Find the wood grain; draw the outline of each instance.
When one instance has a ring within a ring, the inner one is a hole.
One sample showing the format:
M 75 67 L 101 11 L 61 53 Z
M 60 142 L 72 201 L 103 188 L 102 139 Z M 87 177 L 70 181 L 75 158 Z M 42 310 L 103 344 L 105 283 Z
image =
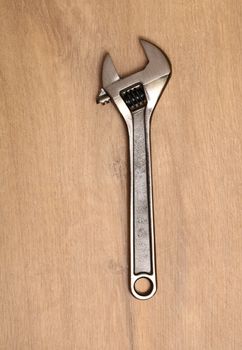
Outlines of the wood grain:
M 0 224 L 0 349 L 7 350 L 37 349 L 126 350 L 242 350 L 242 145 L 241 96 L 242 2 L 234 0 L 154 1 L 14 0 L 1 0 L 0 63 Z M 128 291 L 128 181 L 127 136 L 124 123 L 112 105 L 102 107 L 96 105 L 95 98 L 100 85 L 101 62 L 106 51 L 110 51 L 119 70 L 123 74 L 133 71 L 146 62 L 138 40 L 141 35 L 164 49 L 172 63 L 173 75 L 155 112 L 152 123 L 152 148 L 158 279 L 158 292 L 154 298 L 145 302 L 136 301 Z

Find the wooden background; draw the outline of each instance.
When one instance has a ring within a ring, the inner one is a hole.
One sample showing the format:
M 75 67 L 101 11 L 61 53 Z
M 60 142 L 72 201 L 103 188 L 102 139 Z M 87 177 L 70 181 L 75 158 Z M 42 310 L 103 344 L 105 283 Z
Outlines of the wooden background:
M 7 350 L 74 350 L 198 350 L 242 350 L 242 345 L 242 122 L 241 117 L 242 3 L 238 0 L 113 1 L 53 0 L 0 0 L 0 92 L 0 350 Z M 139 35 L 154 42 L 166 52 L 172 63 L 173 75 L 158 105 L 152 121 L 152 150 L 158 277 L 158 292 L 154 298 L 144 302 L 136 300 L 129 294 L 127 277 L 128 207 L 127 135 L 123 121 L 111 104 L 104 107 L 95 104 L 95 98 L 100 86 L 100 70 L 104 52 L 109 51 L 122 75 L 144 66 L 145 58 L 138 40 Z

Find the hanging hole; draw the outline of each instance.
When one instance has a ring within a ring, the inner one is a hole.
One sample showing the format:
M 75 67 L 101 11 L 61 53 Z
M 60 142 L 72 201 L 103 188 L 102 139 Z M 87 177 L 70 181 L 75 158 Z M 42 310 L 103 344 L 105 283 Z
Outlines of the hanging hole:
M 138 294 L 142 296 L 146 296 L 150 294 L 151 293 L 153 289 L 153 285 L 152 281 L 148 278 L 144 277 L 140 277 L 142 278 L 137 279 L 134 285 L 135 290 Z

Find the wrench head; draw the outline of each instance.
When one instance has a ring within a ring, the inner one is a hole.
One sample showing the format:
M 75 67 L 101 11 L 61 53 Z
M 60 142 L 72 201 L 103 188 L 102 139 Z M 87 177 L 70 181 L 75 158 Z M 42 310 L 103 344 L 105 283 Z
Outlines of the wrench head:
M 146 97 L 147 110 L 149 110 L 151 114 L 171 74 L 171 65 L 166 55 L 155 45 L 145 40 L 141 39 L 140 42 L 148 61 L 145 67 L 141 70 L 128 76 L 121 78 L 118 73 L 109 54 L 108 53 L 104 59 L 102 70 L 102 82 L 103 86 L 100 93 L 97 98 L 97 102 L 105 103 L 111 100 L 116 106 L 126 120 L 132 113 L 132 111 L 122 97 L 127 89 L 132 92 L 132 96 L 136 96 L 140 95 L 137 91 L 140 91 L 140 85 L 141 85 Z M 136 88 L 138 85 L 138 90 Z

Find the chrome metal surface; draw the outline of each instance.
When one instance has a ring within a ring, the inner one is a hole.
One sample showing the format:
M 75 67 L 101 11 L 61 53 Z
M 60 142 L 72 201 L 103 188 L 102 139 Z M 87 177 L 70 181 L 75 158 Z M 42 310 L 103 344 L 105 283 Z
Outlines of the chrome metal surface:
M 98 96 L 97 97 L 96 101 L 98 102 L 96 103 L 100 103 L 104 105 L 107 103 L 109 103 L 111 99 L 109 95 L 107 95 L 107 94 L 103 88 L 101 88 L 101 89 Z
M 169 61 L 165 54 L 156 46 L 145 40 L 140 40 L 141 44 L 148 59 L 148 63 L 144 69 L 127 77 L 120 78 L 109 54 L 104 58 L 102 73 L 102 82 L 103 86 L 100 93 L 97 98 L 97 102 L 104 104 L 111 100 L 124 118 L 127 126 L 129 138 L 130 172 L 130 289 L 134 297 L 143 300 L 151 298 L 155 293 L 157 289 L 156 274 L 155 249 L 154 223 L 153 212 L 152 187 L 151 161 L 150 138 L 150 123 L 152 114 L 160 96 L 171 74 L 171 69 Z M 149 290 L 142 292 L 138 291 L 135 287 L 136 281 L 143 277 L 150 281 L 150 286 Z

